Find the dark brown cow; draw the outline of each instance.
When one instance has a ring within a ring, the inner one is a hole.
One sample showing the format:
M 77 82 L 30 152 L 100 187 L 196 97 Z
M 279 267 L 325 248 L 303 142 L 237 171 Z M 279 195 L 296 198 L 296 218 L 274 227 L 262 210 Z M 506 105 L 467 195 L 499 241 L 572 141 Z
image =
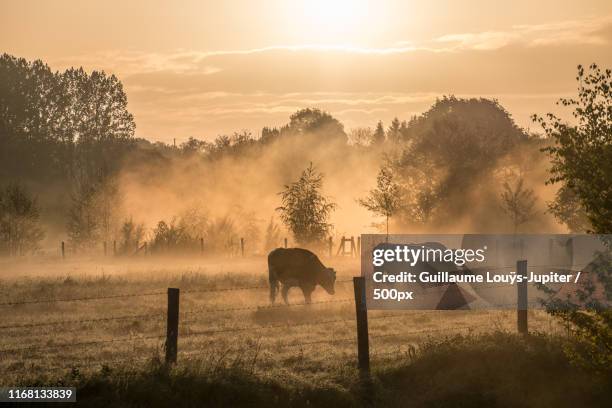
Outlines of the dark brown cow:
M 334 294 L 334 285 L 336 278 L 336 272 L 331 268 L 325 267 L 314 253 L 305 249 L 297 248 L 277 248 L 269 253 L 268 260 L 270 291 L 270 301 L 274 303 L 279 284 L 283 286 L 281 292 L 284 302 L 288 303 L 287 297 L 290 287 L 299 287 L 302 289 L 306 303 L 311 303 L 311 295 L 318 283 L 321 286 L 330 294 Z

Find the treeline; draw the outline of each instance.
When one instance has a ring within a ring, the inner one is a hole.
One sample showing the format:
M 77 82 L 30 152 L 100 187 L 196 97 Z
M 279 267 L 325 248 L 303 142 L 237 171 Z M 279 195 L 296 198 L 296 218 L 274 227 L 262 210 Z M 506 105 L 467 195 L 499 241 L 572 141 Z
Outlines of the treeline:
M 54 207 L 53 200 L 58 202 L 59 212 L 65 209 L 66 197 L 79 197 L 90 194 L 91 190 L 119 170 L 123 156 L 134 146 L 133 136 L 135 127 L 132 115 L 127 111 L 127 99 L 121 83 L 115 76 L 96 71 L 87 74 L 82 68 L 54 72 L 40 60 L 30 62 L 4 53 L 0 58 L 0 182 L 8 186 L 1 197 L 0 248 L 9 253 L 36 250 L 43 235 L 33 221 L 40 219 L 40 209 L 34 199 L 24 190 L 24 186 L 36 193 L 48 191 L 50 208 Z
M 5 54 L 0 57 L 0 182 L 5 188 L 0 196 L 0 249 L 8 253 L 37 250 L 43 235 L 40 223 L 54 223 L 69 236 L 70 245 L 79 250 L 100 246 L 101 242 L 119 241 L 120 251 L 128 253 L 144 239 L 156 250 L 196 250 L 204 237 L 209 251 L 228 251 L 242 236 L 266 249 L 278 245 L 283 227 L 269 217 L 276 213 L 297 243 L 319 241 L 334 230 L 329 218 L 338 207 L 333 198 L 321 193 L 325 183 L 336 177 L 337 195 L 349 195 L 351 199 L 384 219 L 381 230 L 397 227 L 423 231 L 444 229 L 447 225 L 468 225 L 480 231 L 499 231 L 510 225 L 515 231 L 530 223 L 546 226 L 536 207 L 545 205 L 533 188 L 546 182 L 548 161 L 541 148 L 550 148 L 555 134 L 530 135 L 516 125 L 509 114 L 497 101 L 479 98 L 463 99 L 451 96 L 438 99 L 427 112 L 403 121 L 396 119 L 386 126 L 381 121 L 373 128 L 345 129 L 342 123 L 328 113 L 312 107 L 295 112 L 284 127 L 264 127 L 259 138 L 246 131 L 220 136 L 210 142 L 191 138 L 177 146 L 134 138 L 135 125 L 121 83 L 115 76 L 96 71 L 87 74 L 82 68 L 56 72 L 40 61 L 30 62 Z M 201 206 L 186 206 L 147 226 L 124 207 L 127 200 L 120 175 L 127 172 L 142 185 L 155 185 L 170 178 L 168 189 L 180 179 L 209 188 L 213 195 L 227 195 L 224 212 Z M 582 203 L 571 183 L 565 183 L 549 209 L 572 230 L 588 230 L 589 220 Z M 258 183 L 258 195 L 273 198 L 262 213 L 249 209 L 262 203 L 245 201 L 240 191 L 228 193 L 217 186 L 229 178 L 246 188 Z M 355 194 L 345 181 L 363 163 L 373 177 L 378 169 L 377 184 L 368 195 Z M 16 245 L 17 220 L 27 228 Z M 499 211 L 505 212 L 508 222 L 500 224 Z
M 87 182 L 101 178 L 117 170 L 122 154 L 132 146 L 135 127 L 133 118 L 127 109 L 127 99 L 121 83 L 115 76 L 96 71 L 87 74 L 82 68 L 72 68 L 62 72 L 54 72 L 40 60 L 31 62 L 5 54 L 0 57 L 0 168 L 0 179 L 5 180 L 23 179 L 45 182 L 66 178 Z

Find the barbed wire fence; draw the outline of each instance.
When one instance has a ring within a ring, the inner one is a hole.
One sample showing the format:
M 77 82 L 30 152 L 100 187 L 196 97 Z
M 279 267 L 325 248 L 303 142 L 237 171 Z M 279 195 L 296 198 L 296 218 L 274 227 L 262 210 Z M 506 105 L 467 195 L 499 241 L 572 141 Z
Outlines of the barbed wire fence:
M 221 334 L 236 334 L 295 327 L 321 327 L 342 324 L 356 328 L 353 336 L 324 338 L 304 341 L 276 341 L 272 346 L 278 350 L 284 349 L 305 348 L 316 345 L 327 344 L 355 344 L 357 348 L 358 366 L 363 371 L 369 374 L 370 349 L 369 340 L 386 339 L 406 340 L 412 336 L 420 336 L 443 332 L 447 333 L 467 331 L 471 332 L 477 329 L 490 328 L 492 323 L 455 325 L 451 327 L 396 331 L 391 333 L 380 333 L 368 330 L 368 321 L 374 322 L 391 319 L 400 319 L 406 317 L 405 311 L 369 316 L 365 301 L 366 296 L 365 281 L 363 277 L 355 277 L 351 279 L 336 281 L 341 284 L 353 283 L 354 297 L 284 305 L 257 305 L 253 306 L 192 308 L 179 314 L 179 294 L 190 295 L 269 289 L 267 285 L 256 285 L 239 287 L 190 289 L 181 291 L 177 288 L 170 288 L 166 291 L 159 291 L 72 298 L 54 298 L 11 301 L 0 303 L 0 307 L 17 307 L 23 305 L 74 302 L 93 302 L 102 300 L 159 296 L 168 295 L 167 310 L 143 314 L 129 314 L 96 318 L 57 320 L 38 322 L 0 325 L 0 332 L 49 327 L 61 327 L 63 332 L 81 333 L 82 327 L 70 328 L 84 323 L 93 324 L 131 320 L 138 321 L 166 319 L 166 334 L 152 335 L 132 335 L 101 340 L 76 341 L 19 346 L 0 349 L 0 361 L 10 356 L 20 355 L 24 357 L 36 352 L 43 352 L 49 350 L 74 350 L 84 347 L 129 343 L 163 342 L 161 347 L 165 352 L 165 364 L 175 364 L 179 353 L 178 339 L 190 339 L 215 336 Z M 351 303 L 355 305 L 355 317 L 347 318 L 320 319 L 302 322 L 262 324 L 258 325 L 253 324 L 227 327 L 214 327 L 204 330 L 180 329 L 180 323 L 186 324 L 196 321 L 198 317 L 229 312 L 285 310 L 323 305 Z M 527 309 L 541 302 L 527 302 L 527 283 L 517 285 L 517 302 L 495 305 L 501 307 L 517 308 L 517 331 L 522 334 L 528 334 L 527 317 Z M 518 274 L 527 275 L 527 261 L 518 261 L 516 268 Z M 187 358 L 196 355 L 206 353 L 207 349 L 201 350 L 181 351 L 181 355 Z M 507 283 L 481 286 L 485 288 L 508 287 Z M 383 356 L 395 352 L 375 351 L 372 356 Z M 435 310 L 419 310 L 418 313 L 439 312 Z

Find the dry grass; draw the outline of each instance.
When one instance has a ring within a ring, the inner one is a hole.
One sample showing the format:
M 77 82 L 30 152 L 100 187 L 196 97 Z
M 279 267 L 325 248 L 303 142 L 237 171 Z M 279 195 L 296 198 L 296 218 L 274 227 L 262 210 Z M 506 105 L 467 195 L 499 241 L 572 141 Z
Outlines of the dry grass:
M 53 276 L 25 276 L 20 272 L 0 282 L 1 303 L 40 299 L 67 299 L 112 296 L 135 293 L 160 293 L 147 296 L 121 297 L 95 300 L 4 305 L 0 333 L 0 366 L 0 385 L 75 383 L 94 396 L 91 383 L 102 382 L 104 387 L 124 376 L 145 376 L 153 372 L 169 381 L 177 376 L 213 384 L 234 374 L 257 389 L 251 391 L 265 399 L 268 391 L 283 384 L 298 393 L 311 392 L 324 400 L 326 395 L 352 406 L 357 380 L 353 289 L 349 278 L 358 272 L 356 261 L 340 261 L 338 283 L 336 295 L 330 296 L 320 289 L 315 292 L 312 306 L 296 305 L 303 301 L 300 291 L 294 288 L 289 298 L 295 306 L 268 308 L 267 276 L 259 270 L 266 264 L 264 259 L 254 258 L 249 260 L 225 261 L 223 272 L 212 272 L 222 262 L 203 263 L 199 260 L 174 266 L 170 262 L 130 264 L 123 271 L 120 264 L 112 264 L 112 273 L 85 273 L 88 264 L 67 264 Z M 511 311 L 370 311 L 369 316 L 372 362 L 375 371 L 383 372 L 405 366 L 419 356 L 422 345 L 458 334 L 472 336 L 494 332 L 514 332 L 516 315 Z M 157 362 L 162 358 L 165 329 L 166 293 L 168 286 L 181 288 L 179 350 L 179 365 L 169 374 Z M 545 313 L 533 310 L 530 314 L 530 329 L 547 333 L 562 332 Z M 210 290 L 260 285 L 261 289 L 225 291 Z M 110 319 L 127 316 L 117 320 L 83 321 L 95 319 Z M 8 328 L 29 325 L 33 327 Z M 91 263 L 92 268 L 101 266 Z

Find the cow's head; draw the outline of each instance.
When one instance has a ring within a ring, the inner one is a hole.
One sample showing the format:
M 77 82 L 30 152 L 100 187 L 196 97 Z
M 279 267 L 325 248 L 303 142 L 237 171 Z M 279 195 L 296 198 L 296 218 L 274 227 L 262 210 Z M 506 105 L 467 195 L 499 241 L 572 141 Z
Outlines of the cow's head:
M 335 293 L 334 286 L 336 278 L 336 273 L 334 269 L 332 268 L 325 268 L 323 271 L 320 284 L 328 293 L 332 295 Z

